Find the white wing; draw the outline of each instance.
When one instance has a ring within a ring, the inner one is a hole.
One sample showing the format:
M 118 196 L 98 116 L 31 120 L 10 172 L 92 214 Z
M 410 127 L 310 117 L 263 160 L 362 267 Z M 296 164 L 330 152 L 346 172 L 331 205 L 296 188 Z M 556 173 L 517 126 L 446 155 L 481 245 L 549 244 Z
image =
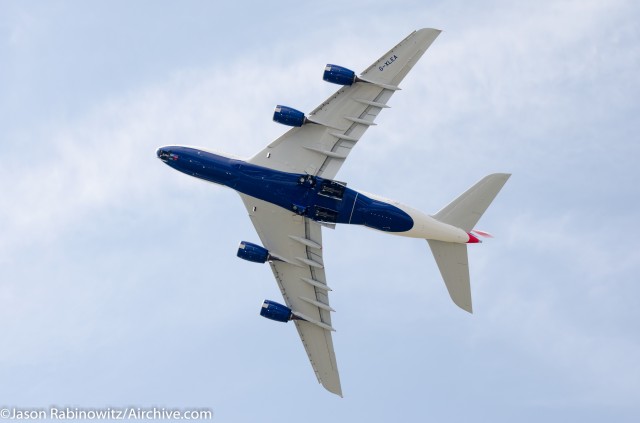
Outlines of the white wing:
M 271 255 L 280 259 L 269 262 L 287 306 L 293 310 L 294 314 L 306 320 L 293 320 L 319 382 L 329 391 L 342 396 L 340 382 L 332 340 L 331 313 L 333 309 L 329 306 L 328 293 L 330 289 L 327 285 L 323 266 L 321 228 L 319 224 L 311 220 L 304 218 L 282 208 L 247 195 L 240 194 L 264 247 L 268 249 Z
M 333 179 L 344 162 L 351 150 L 370 126 L 375 125 L 375 119 L 395 91 L 400 89 L 398 85 L 439 34 L 441 31 L 434 29 L 421 29 L 412 33 L 364 71 L 359 78 L 365 82 L 357 82 L 350 86 L 344 86 L 309 114 L 308 118 L 312 123 L 306 123 L 301 127 L 291 129 L 248 161 L 251 163 L 291 173 L 305 173 Z

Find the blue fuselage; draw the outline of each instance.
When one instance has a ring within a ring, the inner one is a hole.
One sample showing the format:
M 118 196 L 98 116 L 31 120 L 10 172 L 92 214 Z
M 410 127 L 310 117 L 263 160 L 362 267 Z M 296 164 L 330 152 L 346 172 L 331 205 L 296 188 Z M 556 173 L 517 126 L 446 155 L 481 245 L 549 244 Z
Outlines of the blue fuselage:
M 157 154 L 166 164 L 183 173 L 211 182 L 223 185 L 242 193 L 276 205 L 292 212 L 325 224 L 352 224 L 363 225 L 386 232 L 404 232 L 410 230 L 414 224 L 413 220 L 407 213 L 391 204 L 370 198 L 363 194 L 348 188 L 342 183 L 308 175 L 283 172 L 251 164 L 241 160 L 234 159 L 189 147 L 171 146 L 158 149 Z

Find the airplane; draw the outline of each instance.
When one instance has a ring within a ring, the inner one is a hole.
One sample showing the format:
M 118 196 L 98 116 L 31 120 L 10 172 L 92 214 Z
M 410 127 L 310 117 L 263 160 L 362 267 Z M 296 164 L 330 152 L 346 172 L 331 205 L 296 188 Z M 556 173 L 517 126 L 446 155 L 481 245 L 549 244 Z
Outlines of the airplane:
M 441 32 L 436 29 L 425 28 L 413 32 L 358 75 L 345 67 L 327 64 L 322 79 L 342 86 L 308 115 L 290 107 L 277 105 L 272 120 L 293 127 L 248 160 L 187 146 L 164 146 L 157 150 L 157 157 L 175 170 L 206 181 L 226 186 L 238 192 L 263 245 L 241 241 L 236 256 L 249 261 L 269 264 L 283 296 L 285 305 L 264 299 L 259 315 L 280 322 L 293 321 L 318 380 L 329 392 L 343 396 L 332 339 L 333 328 L 331 314 L 335 311 L 330 305 L 322 244 L 322 227 L 334 228 L 339 224 L 360 225 L 389 234 L 427 240 L 453 303 L 472 313 L 467 244 L 480 243 L 479 237 L 489 237 L 488 233 L 473 228 L 506 182 L 511 174 L 497 173 L 486 176 L 438 212 L 430 215 L 393 200 L 347 187 L 346 183 L 334 179 L 349 154 L 382 110 L 388 108 L 387 102 L 399 88 L 400 83 Z

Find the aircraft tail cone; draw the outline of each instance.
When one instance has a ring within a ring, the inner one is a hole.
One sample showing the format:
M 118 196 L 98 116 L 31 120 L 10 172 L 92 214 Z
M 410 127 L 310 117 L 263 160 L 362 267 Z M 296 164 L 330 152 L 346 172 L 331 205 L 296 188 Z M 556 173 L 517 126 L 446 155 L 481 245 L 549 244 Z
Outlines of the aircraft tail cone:
M 468 233 L 469 239 L 467 242 L 468 243 L 482 243 L 482 241 L 472 234 L 470 233 Z

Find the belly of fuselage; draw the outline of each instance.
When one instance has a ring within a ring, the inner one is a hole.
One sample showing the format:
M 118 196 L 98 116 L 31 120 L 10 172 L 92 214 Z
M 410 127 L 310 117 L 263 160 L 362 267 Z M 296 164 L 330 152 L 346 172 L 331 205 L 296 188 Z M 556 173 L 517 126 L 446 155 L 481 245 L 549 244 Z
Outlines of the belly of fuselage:
M 174 148 L 178 160 L 166 163 L 185 174 L 215 183 L 227 186 L 237 191 L 273 204 L 295 213 L 322 223 L 333 224 L 356 224 L 387 232 L 397 233 L 409 231 L 415 224 L 410 215 L 401 209 L 387 202 L 378 200 L 348 188 L 342 183 L 308 175 L 283 172 L 255 165 L 239 160 L 188 147 Z
M 243 176 L 237 179 L 237 183 L 231 187 L 243 193 L 277 205 L 293 212 L 322 223 L 335 224 L 356 224 L 387 232 L 402 232 L 409 231 L 413 226 L 413 220 L 407 213 L 391 204 L 373 199 L 332 180 L 306 175 L 285 173 L 254 166 L 241 165 L 240 172 Z
M 372 194 L 366 194 L 350 189 L 343 183 L 309 175 L 289 173 L 254 165 L 234 158 L 189 147 L 174 146 L 158 148 L 158 155 L 166 164 L 179 171 L 194 177 L 229 187 L 239 192 L 273 204 L 291 212 L 325 224 L 356 224 L 396 235 L 463 243 L 468 241 L 468 234 L 463 230 L 441 222 L 428 215 L 404 205 Z

